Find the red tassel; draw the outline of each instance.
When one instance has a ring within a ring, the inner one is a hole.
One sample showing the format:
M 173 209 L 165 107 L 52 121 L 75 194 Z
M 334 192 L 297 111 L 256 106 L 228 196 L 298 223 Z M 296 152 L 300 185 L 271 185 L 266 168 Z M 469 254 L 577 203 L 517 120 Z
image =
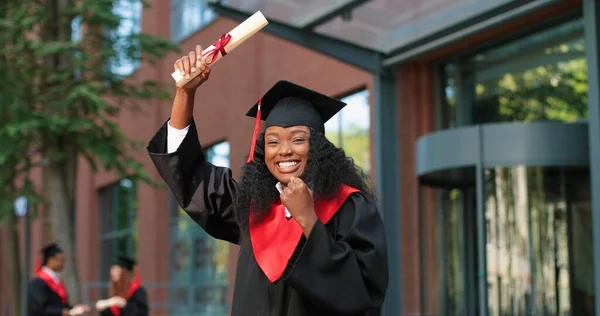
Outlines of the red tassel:
M 256 143 L 258 136 L 260 128 L 261 114 L 261 110 L 262 98 L 260 98 L 258 104 L 258 108 L 256 116 L 255 124 L 253 134 L 251 145 L 250 152 L 247 162 L 248 163 L 250 163 L 254 161 L 254 155 Z

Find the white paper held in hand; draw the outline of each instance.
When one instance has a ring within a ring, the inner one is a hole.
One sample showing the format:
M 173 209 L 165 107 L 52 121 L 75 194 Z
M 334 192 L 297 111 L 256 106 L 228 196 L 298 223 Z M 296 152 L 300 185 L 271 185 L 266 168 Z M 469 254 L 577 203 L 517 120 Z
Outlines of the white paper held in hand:
M 215 63 L 225 55 L 229 53 L 242 43 L 266 26 L 268 22 L 264 15 L 259 10 L 228 33 L 222 35 L 220 39 L 216 41 L 202 52 L 202 57 L 207 65 L 211 65 Z M 176 82 L 177 87 L 182 87 L 197 76 L 201 72 L 191 73 L 190 78 L 186 79 L 179 71 L 175 71 L 171 75 Z
M 83 308 L 78 306 L 78 307 L 73 308 L 69 310 L 69 315 L 72 316 L 79 316 L 83 315 L 85 311 L 84 310 Z
M 127 302 L 124 298 L 118 297 L 113 297 L 111 298 L 97 301 L 95 308 L 98 311 L 102 311 L 111 307 L 112 306 L 117 306 L 121 308 L 123 308 L 127 303 Z

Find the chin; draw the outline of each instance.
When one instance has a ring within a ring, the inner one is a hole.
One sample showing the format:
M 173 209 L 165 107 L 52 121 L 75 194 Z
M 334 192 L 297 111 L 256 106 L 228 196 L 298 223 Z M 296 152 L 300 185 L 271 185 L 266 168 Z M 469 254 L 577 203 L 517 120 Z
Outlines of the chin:
M 287 185 L 290 181 L 292 177 L 298 178 L 302 178 L 302 174 L 304 173 L 298 172 L 300 173 L 288 174 L 281 174 L 277 176 L 278 181 L 285 185 Z

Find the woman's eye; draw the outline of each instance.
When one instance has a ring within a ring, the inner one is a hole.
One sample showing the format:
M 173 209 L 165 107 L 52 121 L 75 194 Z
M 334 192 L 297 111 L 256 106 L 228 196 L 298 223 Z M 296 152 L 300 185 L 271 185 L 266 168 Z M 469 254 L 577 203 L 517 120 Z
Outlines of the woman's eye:
M 305 140 L 301 138 L 296 138 L 298 139 L 294 139 L 293 142 L 296 143 L 301 143 L 305 141 Z

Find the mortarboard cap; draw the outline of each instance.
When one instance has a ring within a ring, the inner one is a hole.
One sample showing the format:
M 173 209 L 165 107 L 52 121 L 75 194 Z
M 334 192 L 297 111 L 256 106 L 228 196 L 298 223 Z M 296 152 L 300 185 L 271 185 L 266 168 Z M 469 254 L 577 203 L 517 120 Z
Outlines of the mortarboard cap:
M 255 126 L 252 141 L 250 154 L 248 162 L 253 161 L 255 143 L 258 136 L 259 128 L 261 119 L 265 121 L 265 128 L 272 126 L 290 127 L 291 126 L 306 126 L 322 133 L 325 133 L 325 123 L 343 108 L 347 104 L 343 102 L 307 88 L 285 80 L 281 80 L 265 93 L 261 99 L 247 112 L 247 116 L 256 118 Z
M 125 256 L 119 256 L 114 264 L 133 272 L 133 269 L 136 263 L 135 260 Z

